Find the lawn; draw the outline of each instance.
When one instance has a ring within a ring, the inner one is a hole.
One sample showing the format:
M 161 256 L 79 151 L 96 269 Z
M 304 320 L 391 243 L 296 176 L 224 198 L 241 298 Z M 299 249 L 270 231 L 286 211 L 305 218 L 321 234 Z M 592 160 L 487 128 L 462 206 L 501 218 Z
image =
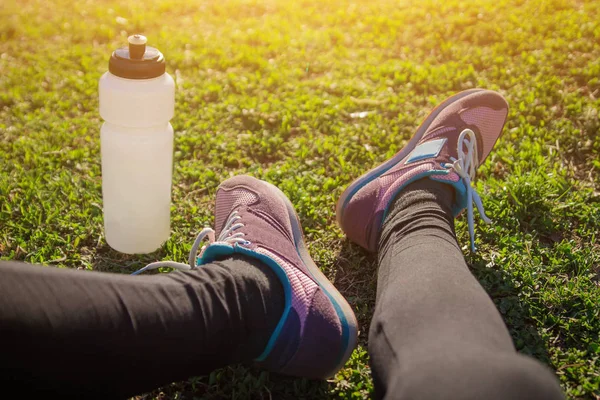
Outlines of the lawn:
M 375 297 L 375 258 L 348 242 L 335 222 L 334 203 L 350 180 L 400 150 L 432 107 L 451 93 L 478 86 L 503 92 L 511 106 L 508 123 L 494 152 L 480 169 L 477 187 L 493 225 L 477 224 L 479 253 L 470 254 L 465 220 L 459 220 L 457 228 L 467 261 L 502 313 L 519 351 L 537 358 L 554 369 L 570 399 L 600 399 L 600 73 L 600 1 L 453 0 L 412 2 L 403 0 L 321 1 L 177 0 L 137 1 L 2 0 L 0 11 L 0 257 L 57 267 L 128 273 L 151 261 L 166 259 L 185 260 L 196 232 L 211 224 L 214 195 L 219 182 L 235 174 L 247 173 L 276 184 L 288 195 L 298 211 L 315 261 L 348 298 L 362 324 L 358 348 L 344 369 L 327 383 L 287 378 L 245 366 L 233 366 L 163 388 L 141 398 L 180 399 L 368 398 L 373 390 L 366 350 L 368 327 Z M 176 133 L 171 238 L 157 253 L 141 256 L 125 256 L 109 249 L 103 237 L 97 84 L 112 50 L 124 44 L 131 33 L 142 33 L 167 57 L 167 70 L 177 81 L 176 114 L 172 122 Z

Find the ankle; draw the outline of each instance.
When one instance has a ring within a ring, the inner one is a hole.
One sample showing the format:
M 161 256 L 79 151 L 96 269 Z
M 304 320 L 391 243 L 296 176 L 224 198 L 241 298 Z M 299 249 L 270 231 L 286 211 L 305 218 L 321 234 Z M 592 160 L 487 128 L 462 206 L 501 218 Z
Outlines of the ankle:
M 389 213 L 384 222 L 384 224 L 391 219 L 392 215 L 417 204 L 432 203 L 439 205 L 439 207 L 452 216 L 452 210 L 455 199 L 455 190 L 451 185 L 428 178 L 422 178 L 406 186 L 395 198 L 392 202 Z
M 424 178 L 407 185 L 396 197 L 392 202 L 383 224 L 379 245 L 380 253 L 391 245 L 399 242 L 409 237 L 424 235 L 431 235 L 448 237 L 452 242 L 456 242 L 454 230 L 454 220 L 452 209 L 455 198 L 454 188 L 448 184 Z

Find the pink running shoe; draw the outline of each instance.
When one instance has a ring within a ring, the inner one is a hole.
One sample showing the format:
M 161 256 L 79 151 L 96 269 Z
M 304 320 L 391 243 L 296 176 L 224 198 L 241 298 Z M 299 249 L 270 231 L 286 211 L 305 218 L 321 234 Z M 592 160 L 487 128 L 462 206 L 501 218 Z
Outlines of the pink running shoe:
M 271 184 L 248 176 L 237 176 L 224 181 L 219 187 L 216 194 L 215 231 L 207 227 L 198 235 L 190 253 L 188 264 L 166 261 L 162 261 L 150 264 L 135 273 L 160 267 L 168 267 L 191 270 L 216 260 L 221 260 L 234 254 L 240 254 L 259 260 L 271 268 L 281 280 L 285 295 L 284 312 L 264 351 L 256 360 L 263 367 L 279 373 L 315 379 L 329 378 L 342 368 L 356 346 L 358 325 L 352 308 L 313 261 L 304 242 L 302 228 L 292 204 L 280 190 Z M 200 256 L 196 257 L 200 245 L 205 237 L 209 237 L 209 244 L 201 249 Z
M 454 216 L 459 215 L 466 207 L 472 248 L 475 252 L 474 238 L 473 201 L 484 221 L 490 222 L 484 213 L 480 198 L 471 185 L 478 167 L 488 156 L 499 137 L 505 123 L 508 112 L 508 104 L 501 95 L 493 91 L 478 89 L 473 89 L 456 94 L 443 102 L 426 118 L 406 147 L 390 159 L 360 177 L 350 184 L 338 201 L 336 211 L 338 223 L 350 240 L 373 252 L 377 251 L 378 241 L 387 212 L 397 194 L 410 183 L 425 177 L 451 185 L 455 190 Z

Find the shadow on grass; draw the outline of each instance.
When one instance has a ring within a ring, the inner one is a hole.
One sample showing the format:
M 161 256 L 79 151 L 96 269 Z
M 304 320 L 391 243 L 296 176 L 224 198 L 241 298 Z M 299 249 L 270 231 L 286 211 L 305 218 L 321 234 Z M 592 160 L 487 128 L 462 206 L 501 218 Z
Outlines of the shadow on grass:
M 521 353 L 533 356 L 544 363 L 549 365 L 549 354 L 544 342 L 538 333 L 536 323 L 533 319 L 528 303 L 519 297 L 519 289 L 515 284 L 510 274 L 498 267 L 490 268 L 478 253 L 466 255 L 466 260 L 471 271 L 494 302 L 509 330 L 516 348 Z M 368 329 L 375 306 L 377 279 L 377 257 L 346 241 L 344 244 L 336 265 L 337 272 L 335 281 L 335 285 L 349 301 L 356 313 L 361 329 L 358 343 L 366 347 L 368 342 Z
M 549 365 L 549 354 L 544 341 L 539 334 L 528 303 L 519 297 L 519 289 L 515 284 L 511 275 L 502 269 L 497 267 L 490 268 L 478 253 L 466 255 L 466 260 L 471 271 L 494 302 L 508 328 L 516 348 L 521 353 L 529 355 Z M 368 329 L 375 306 L 377 279 L 377 257 L 346 241 L 343 247 L 336 265 L 337 272 L 335 281 L 335 285 L 349 301 L 356 313 L 361 329 L 358 343 L 366 347 L 368 342 Z
M 467 256 L 466 260 L 471 271 L 492 299 L 508 328 L 517 351 L 523 354 L 529 355 L 548 365 L 550 364 L 549 354 L 543 339 L 539 335 L 536 322 L 532 317 L 532 313 L 527 302 L 519 297 L 519 289 L 515 284 L 509 273 L 498 267 L 488 267 L 486 261 L 476 252 Z
M 329 384 L 325 381 L 319 381 L 288 377 L 272 373 L 253 367 L 242 365 L 233 365 L 213 371 L 210 375 L 190 378 L 186 381 L 179 382 L 168 385 L 149 393 L 134 397 L 137 400 L 143 400 L 158 399 L 162 400 L 173 399 L 187 400 L 200 399 L 229 399 L 233 398 L 248 399 L 326 399 L 332 397 L 328 394 Z
M 352 307 L 356 315 L 359 326 L 359 337 L 358 343 L 367 348 L 369 327 L 375 306 L 377 281 L 377 256 L 366 251 L 357 245 L 345 240 L 342 244 L 342 248 L 333 267 L 336 272 L 332 282 L 347 300 Z
M 115 273 L 130 274 L 150 263 L 164 258 L 167 252 L 164 246 L 152 253 L 146 254 L 135 254 L 131 255 L 122 253 L 112 249 L 106 244 L 104 244 L 97 248 L 94 257 L 92 264 L 92 270 L 100 272 L 108 272 Z

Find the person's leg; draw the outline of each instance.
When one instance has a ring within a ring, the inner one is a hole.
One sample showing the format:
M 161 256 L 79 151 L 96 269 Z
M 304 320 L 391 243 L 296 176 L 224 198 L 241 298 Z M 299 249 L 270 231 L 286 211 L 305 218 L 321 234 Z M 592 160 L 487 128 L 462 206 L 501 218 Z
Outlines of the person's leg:
M 354 314 L 344 298 L 319 270 L 306 249 L 299 220 L 290 201 L 275 186 L 248 176 L 239 176 L 224 181 L 216 192 L 215 231 L 210 233 L 211 242 L 192 258 L 197 264 L 193 271 L 149 276 L 130 276 L 53 269 L 6 262 L 0 266 L 0 386 L 30 393 L 55 392 L 59 397 L 104 398 L 124 397 L 155 388 L 163 384 L 195 375 L 207 373 L 218 367 L 237 362 L 254 361 L 268 370 L 288 375 L 317 379 L 328 378 L 337 372 L 349 358 L 356 344 L 357 326 Z
M 236 257 L 206 265 L 196 271 L 139 276 L 67 270 L 10 262 L 0 262 L 0 386 L 4 389 L 11 387 L 20 392 L 61 393 L 67 396 L 96 396 L 101 398 L 126 397 L 156 388 L 160 385 L 202 374 L 232 363 L 252 361 L 262 352 L 284 309 L 284 294 L 281 282 L 270 268 L 252 258 Z
M 489 155 L 498 139 L 508 114 L 508 104 L 500 94 L 482 89 L 474 89 L 459 93 L 442 102 L 425 120 L 409 143 L 396 155 L 352 182 L 340 197 L 336 212 L 340 225 L 350 239 L 371 251 L 379 253 L 378 295 L 369 337 L 369 348 L 377 397 L 412 399 L 553 399 L 562 397 L 559 385 L 551 373 L 534 360 L 517 354 L 501 317 L 486 293 L 469 271 L 454 235 L 453 218 L 465 209 L 471 237 L 471 249 L 475 250 L 473 214 L 473 202 L 485 219 L 480 200 L 471 183 L 481 162 Z
M 415 399 L 562 399 L 563 395 L 554 375 L 537 361 L 517 353 L 502 319 L 490 298 L 468 269 L 455 237 L 452 210 L 454 191 L 449 185 L 424 179 L 410 185 L 397 196 L 384 223 L 379 245 L 379 267 L 377 301 L 369 336 L 369 349 L 377 397 Z

